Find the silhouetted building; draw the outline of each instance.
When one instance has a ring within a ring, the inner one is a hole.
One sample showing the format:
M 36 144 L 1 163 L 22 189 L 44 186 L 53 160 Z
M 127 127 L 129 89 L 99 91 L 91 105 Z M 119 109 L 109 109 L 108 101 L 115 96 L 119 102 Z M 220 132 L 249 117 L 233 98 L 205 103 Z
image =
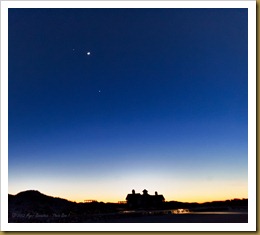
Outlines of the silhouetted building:
M 126 198 L 127 202 L 127 205 L 131 208 L 157 208 L 161 206 L 165 200 L 165 199 L 163 195 L 158 195 L 157 191 L 156 193 L 155 191 L 155 195 L 149 195 L 147 190 L 145 189 L 144 188 L 142 196 L 140 193 L 135 193 L 135 190 L 132 190 L 132 194 L 128 194 Z

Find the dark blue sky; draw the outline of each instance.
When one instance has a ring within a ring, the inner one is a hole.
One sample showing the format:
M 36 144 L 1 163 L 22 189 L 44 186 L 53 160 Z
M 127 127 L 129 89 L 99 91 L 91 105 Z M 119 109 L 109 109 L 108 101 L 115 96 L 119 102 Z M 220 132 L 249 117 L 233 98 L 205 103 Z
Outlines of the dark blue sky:
M 234 197 L 247 197 L 247 104 L 248 100 L 247 33 L 247 9 L 9 9 L 9 187 L 10 193 L 16 193 L 20 190 L 37 189 L 50 194 L 77 200 L 91 196 L 101 200 L 123 200 L 122 196 L 129 192 L 132 188 L 158 190 L 165 194 L 166 199 L 204 200 L 201 195 L 207 195 L 208 186 L 195 187 L 198 191 L 194 198 L 189 199 L 187 189 L 206 181 L 213 189 L 221 185 L 219 198 L 229 197 L 226 188 L 230 189 Z M 101 196 L 98 192 L 105 185 L 114 191 Z M 65 190 L 75 187 L 73 194 L 66 194 Z M 87 191 L 79 192 L 82 187 Z

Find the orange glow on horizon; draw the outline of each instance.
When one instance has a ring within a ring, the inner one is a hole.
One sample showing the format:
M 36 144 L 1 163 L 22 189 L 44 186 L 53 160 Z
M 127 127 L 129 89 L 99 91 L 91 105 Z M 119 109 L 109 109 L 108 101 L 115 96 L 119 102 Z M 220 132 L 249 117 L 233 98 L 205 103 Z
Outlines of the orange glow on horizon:
M 201 203 L 217 201 L 223 201 L 237 199 L 248 199 L 247 193 L 246 195 L 228 196 L 222 196 L 214 197 L 214 195 L 206 197 L 202 195 L 194 197 L 186 196 L 176 198 L 166 198 L 165 202 L 175 201 L 187 203 Z M 86 198 L 83 199 L 82 195 L 77 197 L 64 198 L 67 199 L 67 200 L 79 203 L 83 203 L 88 200 L 93 201 L 108 203 L 117 203 L 120 201 L 125 201 L 125 198 L 103 198 L 96 199 L 98 198 L 90 198 L 92 199 Z M 126 193 L 125 197 L 128 195 Z
M 207 193 L 202 194 L 194 193 L 193 197 L 189 194 L 190 195 L 183 195 L 177 194 L 179 195 L 172 196 L 162 193 L 160 194 L 163 194 L 165 198 L 165 202 L 174 201 L 190 203 L 200 203 L 216 201 L 223 201 L 235 199 L 248 199 L 248 195 L 246 191 L 246 193 L 240 193 L 242 192 L 235 194 L 224 195 L 220 193 L 217 195 L 213 193 L 211 194 L 205 194 Z M 92 195 L 91 197 L 81 195 L 58 193 L 54 193 L 38 190 L 40 192 L 48 196 L 56 197 L 65 199 L 73 202 L 82 203 L 89 200 L 90 201 L 94 201 L 108 203 L 117 203 L 120 201 L 125 201 L 128 193 L 131 193 L 131 191 L 126 193 L 123 197 L 115 197 L 109 196 L 111 197 L 106 197 L 103 193 L 102 197 L 101 197 L 97 195 L 96 197 Z M 10 192 L 10 194 L 15 195 L 22 191 L 20 191 L 15 193 Z M 26 190 L 21 190 L 24 191 Z
M 217 198 L 199 199 L 193 198 L 195 199 L 173 199 L 165 200 L 165 202 L 176 201 L 186 203 L 203 203 L 217 201 L 223 201 L 236 199 L 240 199 L 240 200 L 244 199 L 248 199 L 248 197 L 233 197 L 231 198 L 223 197 L 221 198 Z M 93 201 L 108 203 L 117 203 L 121 201 L 119 200 L 114 199 L 110 200 L 97 200 L 93 199 Z M 82 200 L 80 199 L 77 200 L 64 198 L 66 199 L 73 202 L 79 203 L 83 203 L 89 199 Z
M 28 190 L 37 190 L 43 194 L 54 197 L 64 198 L 70 201 L 79 202 L 84 202 L 84 200 L 95 200 L 101 202 L 108 203 L 106 202 L 118 203 L 118 201 L 125 201 L 127 194 L 131 193 L 133 188 L 138 193 L 142 193 L 143 189 L 147 189 L 150 195 L 154 195 L 155 191 L 163 195 L 166 201 L 193 202 L 204 203 L 202 202 L 223 201 L 238 198 L 248 198 L 248 185 L 247 180 L 231 179 L 218 179 L 209 181 L 193 178 L 193 180 L 187 179 L 176 179 L 177 177 L 171 176 L 177 180 L 171 181 L 164 177 L 149 175 L 148 174 L 140 179 L 141 174 L 127 177 L 117 178 L 113 182 L 109 179 L 100 181 L 91 181 L 87 183 L 82 179 L 78 180 L 76 184 L 73 178 L 62 181 L 57 181 L 44 178 L 42 180 L 30 178 L 30 179 L 23 180 L 23 184 L 18 184 L 14 186 L 9 185 L 9 193 L 14 195 L 20 192 Z

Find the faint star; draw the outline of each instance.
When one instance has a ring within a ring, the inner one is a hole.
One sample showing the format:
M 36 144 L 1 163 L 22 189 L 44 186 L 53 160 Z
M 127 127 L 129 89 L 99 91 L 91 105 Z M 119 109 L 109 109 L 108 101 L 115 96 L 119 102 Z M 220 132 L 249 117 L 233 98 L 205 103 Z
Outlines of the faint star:
M 88 52 L 87 51 L 87 55 L 90 55 L 92 53 Z

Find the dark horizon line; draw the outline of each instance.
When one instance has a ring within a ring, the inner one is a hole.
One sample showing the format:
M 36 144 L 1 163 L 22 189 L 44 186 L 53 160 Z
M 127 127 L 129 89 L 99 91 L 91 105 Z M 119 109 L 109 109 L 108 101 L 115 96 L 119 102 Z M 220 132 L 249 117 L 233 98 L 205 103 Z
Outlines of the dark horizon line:
M 171 200 L 165 201 L 165 203 L 170 202 L 182 203 L 189 204 L 194 204 L 192 203 L 201 204 L 217 202 L 223 202 L 237 200 L 248 200 L 248 198 L 231 198 L 233 199 L 218 200 L 214 201 L 196 202 L 186 202 Z M 56 198 L 64 200 L 75 203 L 88 203 L 86 202 L 78 202 L 69 200 L 65 198 L 50 196 L 51 195 L 47 195 L 37 190 L 24 190 L 26 191 L 21 191 L 14 195 L 15 194 L 9 194 L 8 192 L 8 196 L 17 196 L 18 194 L 31 192 L 35 192 L 43 195 L 49 197 Z M 116 202 L 108 202 L 98 201 L 94 199 L 89 201 L 101 203 L 105 203 L 120 204 L 119 202 L 126 201 L 124 200 Z

